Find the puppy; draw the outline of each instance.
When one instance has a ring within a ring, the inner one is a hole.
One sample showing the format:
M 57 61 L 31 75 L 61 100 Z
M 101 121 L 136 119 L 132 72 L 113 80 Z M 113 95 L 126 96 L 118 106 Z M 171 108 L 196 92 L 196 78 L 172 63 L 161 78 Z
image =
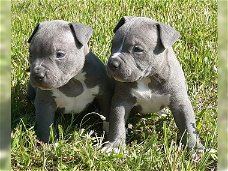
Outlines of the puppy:
M 29 50 L 30 72 L 30 83 L 28 92 L 30 99 L 34 100 L 36 119 L 36 133 L 39 139 L 44 142 L 49 142 L 50 127 L 54 122 L 55 114 L 58 108 L 65 113 L 71 113 L 69 112 L 79 113 L 83 111 L 92 103 L 96 100 L 101 111 L 101 114 L 106 117 L 109 113 L 112 93 L 112 84 L 110 80 L 107 76 L 105 67 L 101 61 L 90 51 L 87 44 L 92 34 L 92 28 L 86 25 L 79 23 L 73 23 L 60 20 L 56 20 L 52 21 L 46 21 L 37 25 L 28 41 L 30 44 Z M 56 136 L 56 129 L 54 129 L 55 138 Z
M 112 41 L 111 54 L 107 64 L 107 72 L 115 81 L 115 89 L 111 107 L 109 137 L 108 136 L 109 143 L 104 146 L 103 150 L 109 151 L 120 146 L 125 144 L 126 136 L 126 132 L 125 125 L 130 113 L 146 113 L 157 112 L 165 107 L 169 107 L 171 110 L 178 128 L 180 132 L 183 136 L 182 143 L 187 144 L 187 135 L 189 135 L 189 148 L 195 147 L 199 149 L 204 149 L 204 146 L 201 144 L 197 133 L 195 121 L 194 112 L 186 90 L 185 79 L 183 71 L 173 51 L 172 46 L 178 39 L 180 34 L 168 25 L 154 21 L 145 17 L 140 17 L 126 16 L 121 19 L 114 30 L 115 34 Z

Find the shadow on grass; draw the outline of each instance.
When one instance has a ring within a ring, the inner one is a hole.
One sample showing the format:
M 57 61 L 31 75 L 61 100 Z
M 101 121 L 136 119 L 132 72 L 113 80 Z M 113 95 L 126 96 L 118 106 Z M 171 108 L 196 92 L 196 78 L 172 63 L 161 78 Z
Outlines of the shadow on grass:
M 100 117 L 96 114 L 94 113 L 99 113 L 99 111 L 96 106 L 96 102 L 93 103 L 87 107 L 87 109 L 82 112 L 78 114 L 63 114 L 63 112 L 61 109 L 57 110 L 55 118 L 55 122 L 54 125 L 57 130 L 59 124 L 60 125 L 61 125 L 65 135 L 71 134 L 74 131 L 76 131 L 80 129 L 85 129 L 87 133 L 88 132 L 91 130 L 94 130 L 100 137 L 103 133 L 102 124 L 103 123 Z
M 171 122 L 173 118 L 171 114 L 168 114 L 166 117 L 157 115 L 158 114 L 148 114 L 144 115 L 140 114 L 135 114 L 137 115 L 134 115 L 129 118 L 129 122 L 132 126 L 132 129 L 131 127 L 129 128 L 128 126 L 128 132 L 127 141 L 129 144 L 134 141 L 136 141 L 138 144 L 144 142 L 146 138 L 147 139 L 151 137 L 151 136 L 154 132 L 155 131 L 158 136 L 158 140 L 160 141 L 161 140 L 162 141 L 164 137 L 163 128 L 163 124 L 165 120 L 167 124 Z M 172 137 L 169 138 L 172 139 Z
M 29 127 L 35 126 L 35 108 L 31 101 L 28 99 L 27 92 L 27 85 L 24 84 L 19 82 L 16 86 L 12 87 L 11 90 L 12 94 L 11 99 L 12 100 L 11 107 L 11 131 L 12 131 L 16 128 L 19 123 L 20 125 L 22 120 L 26 128 L 31 128 Z M 56 114 L 55 115 L 55 120 L 54 124 L 57 129 L 58 124 L 62 125 L 63 130 L 65 135 L 69 134 L 78 129 L 83 128 L 87 130 L 94 130 L 100 134 L 103 132 L 102 129 L 102 121 L 99 116 L 95 115 L 96 114 L 91 114 L 85 117 L 84 116 L 88 113 L 93 112 L 99 110 L 95 107 L 94 103 L 88 107 L 88 109 L 83 112 L 79 114 L 63 114 L 63 110 L 57 110 Z
M 169 113 L 165 118 L 156 114 L 149 114 L 145 115 L 137 114 L 129 117 L 129 121 L 133 126 L 133 128 L 128 128 L 127 139 L 127 143 L 129 144 L 135 140 L 138 144 L 144 141 L 152 135 L 155 130 L 159 141 L 163 141 L 164 136 L 163 133 L 163 124 L 165 120 L 168 125 L 166 126 L 169 127 L 169 123 L 171 123 L 173 119 L 173 115 Z M 96 108 L 96 103 L 89 106 L 87 110 L 79 114 L 63 114 L 63 110 L 57 110 L 55 118 L 55 128 L 58 128 L 58 124 L 62 125 L 63 132 L 66 137 L 72 133 L 73 131 L 77 131 L 82 128 L 89 132 L 90 130 L 94 130 L 98 136 L 102 136 L 103 132 L 102 127 L 102 120 L 96 114 L 92 114 L 86 115 L 87 114 L 94 111 L 98 113 L 99 109 Z M 12 89 L 11 117 L 11 131 L 15 129 L 22 119 L 24 124 L 28 129 L 35 125 L 35 109 L 33 104 L 28 100 L 27 95 L 27 86 L 19 81 Z M 170 136 L 170 141 L 177 137 Z M 176 141 L 179 142 L 179 140 Z
M 15 86 L 11 88 L 11 130 L 14 130 L 17 125 L 22 119 L 25 124 L 26 125 L 30 126 L 34 124 L 35 120 L 34 107 L 27 97 L 27 85 L 19 82 Z

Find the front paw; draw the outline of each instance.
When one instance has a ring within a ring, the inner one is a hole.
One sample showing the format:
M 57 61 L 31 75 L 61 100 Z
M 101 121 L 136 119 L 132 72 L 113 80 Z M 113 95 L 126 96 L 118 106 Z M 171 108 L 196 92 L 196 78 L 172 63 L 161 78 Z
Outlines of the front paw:
M 195 149 L 197 150 L 192 150 L 191 153 L 191 158 L 192 158 L 194 162 L 199 162 L 202 158 L 204 154 L 204 149 Z
M 212 148 L 199 148 L 197 149 L 192 151 L 191 156 L 194 162 L 198 162 L 202 160 L 201 159 L 205 158 L 205 155 L 209 155 L 213 158 L 217 158 L 217 150 Z
M 125 144 L 119 143 L 115 143 L 107 142 L 101 149 L 102 154 L 103 152 L 110 153 L 123 154 L 127 154 L 127 152 Z

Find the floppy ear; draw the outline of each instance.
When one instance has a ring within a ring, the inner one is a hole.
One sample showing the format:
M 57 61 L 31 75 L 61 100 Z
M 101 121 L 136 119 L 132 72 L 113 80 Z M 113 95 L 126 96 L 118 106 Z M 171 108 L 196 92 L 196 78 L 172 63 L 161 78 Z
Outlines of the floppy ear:
M 178 32 L 173 28 L 167 25 L 162 23 L 158 23 L 157 25 L 158 31 L 160 35 L 161 42 L 165 49 L 166 48 L 171 47 L 178 39 L 180 37 L 180 33 Z
M 32 34 L 28 40 L 28 42 L 29 44 L 37 31 L 38 31 L 39 27 L 40 24 L 37 24 L 37 25 L 33 31 Z
M 114 33 L 124 24 L 134 18 L 136 17 L 133 16 L 126 16 L 122 17 L 113 30 Z
M 82 46 L 88 43 L 88 42 L 92 35 L 93 29 L 90 27 L 86 25 L 79 23 L 69 23 L 70 28 L 75 38 Z

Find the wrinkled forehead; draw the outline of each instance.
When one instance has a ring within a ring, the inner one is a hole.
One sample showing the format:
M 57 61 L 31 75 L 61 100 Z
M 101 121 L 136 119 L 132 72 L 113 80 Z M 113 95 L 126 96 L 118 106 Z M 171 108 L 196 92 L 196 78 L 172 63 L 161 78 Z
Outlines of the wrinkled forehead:
M 39 29 L 35 35 L 34 36 L 30 45 L 30 51 L 32 51 L 34 49 L 39 47 L 42 48 L 46 49 L 52 47 L 59 49 L 57 48 L 68 48 L 66 47 L 70 44 L 74 45 L 74 38 L 69 26 L 68 25 L 64 25 L 52 24 L 51 25 L 45 24 L 46 25 L 41 25 Z
M 157 28 L 155 24 L 158 23 L 150 19 L 137 19 L 126 23 L 117 30 L 115 35 L 113 39 L 116 41 L 124 41 L 124 42 L 141 40 L 146 41 L 150 41 L 153 39 L 157 39 Z
M 35 36 L 35 39 L 47 41 L 52 41 L 56 42 L 60 41 L 64 43 L 64 42 L 73 41 L 74 41 L 74 38 L 72 33 L 68 24 L 66 24 L 60 23 L 62 24 L 52 23 L 53 24 L 42 23 L 40 27 L 40 28 Z

